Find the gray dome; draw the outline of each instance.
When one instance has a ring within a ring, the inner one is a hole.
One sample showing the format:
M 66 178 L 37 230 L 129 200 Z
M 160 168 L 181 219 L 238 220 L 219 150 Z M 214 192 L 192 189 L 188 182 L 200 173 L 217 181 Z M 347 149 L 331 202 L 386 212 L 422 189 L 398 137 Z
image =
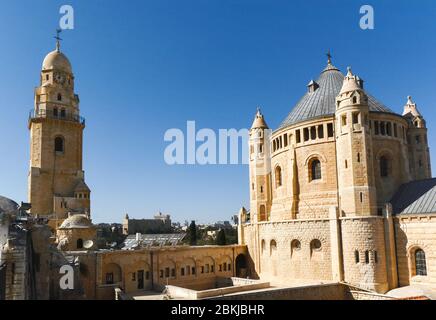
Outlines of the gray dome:
M 316 83 L 319 87 L 314 92 L 307 92 L 300 100 L 288 115 L 285 120 L 281 123 L 280 128 L 308 120 L 331 115 L 334 115 L 336 108 L 336 98 L 342 88 L 344 77 L 344 75 L 335 67 L 330 62 L 322 72 Z M 365 91 L 368 97 L 369 111 L 378 112 L 395 113 L 394 112 L 379 102 L 373 97 Z
M 0 213 L 7 213 L 15 211 L 19 208 L 19 205 L 15 202 L 12 200 L 2 196 L 0 196 Z

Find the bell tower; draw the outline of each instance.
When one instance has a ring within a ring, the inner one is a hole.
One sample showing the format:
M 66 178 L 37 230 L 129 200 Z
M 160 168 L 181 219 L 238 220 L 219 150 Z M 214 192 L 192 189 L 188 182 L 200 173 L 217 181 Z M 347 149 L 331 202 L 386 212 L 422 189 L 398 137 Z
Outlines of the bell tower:
M 44 59 L 40 76 L 40 85 L 35 89 L 34 98 L 34 107 L 29 116 L 28 127 L 30 131 L 30 169 L 28 179 L 28 199 L 32 206 L 30 213 L 48 218 L 51 226 L 56 229 L 69 214 L 80 213 L 90 215 L 90 190 L 84 180 L 84 172 L 82 168 L 82 151 L 83 131 L 85 127 L 85 120 L 80 116 L 79 101 L 79 96 L 74 93 L 74 77 L 71 64 L 66 56 L 60 50 L 59 32 L 56 38 L 56 49 L 48 54 Z
M 249 133 L 249 160 L 250 182 L 250 219 L 254 222 L 269 221 L 272 202 L 271 177 L 270 139 L 270 131 L 259 108 L 256 115 Z
M 417 105 L 412 101 L 412 97 L 408 95 L 406 104 L 404 107 L 403 115 L 409 123 L 409 127 L 407 131 L 410 165 L 410 171 L 414 180 L 428 179 L 432 177 L 431 170 L 430 153 L 428 144 L 426 122 L 424 118 L 418 110 Z

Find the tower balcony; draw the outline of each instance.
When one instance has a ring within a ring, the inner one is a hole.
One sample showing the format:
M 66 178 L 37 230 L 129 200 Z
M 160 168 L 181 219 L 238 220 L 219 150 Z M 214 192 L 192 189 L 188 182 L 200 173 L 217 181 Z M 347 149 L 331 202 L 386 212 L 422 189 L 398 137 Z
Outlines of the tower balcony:
M 60 112 L 59 110 L 56 112 L 52 110 L 47 110 L 43 109 L 37 110 L 31 109 L 29 113 L 29 118 L 28 120 L 30 125 L 31 120 L 35 119 L 44 118 L 59 120 L 64 121 L 74 122 L 78 123 L 82 125 L 85 125 L 85 118 L 82 117 L 78 115 L 67 112 Z

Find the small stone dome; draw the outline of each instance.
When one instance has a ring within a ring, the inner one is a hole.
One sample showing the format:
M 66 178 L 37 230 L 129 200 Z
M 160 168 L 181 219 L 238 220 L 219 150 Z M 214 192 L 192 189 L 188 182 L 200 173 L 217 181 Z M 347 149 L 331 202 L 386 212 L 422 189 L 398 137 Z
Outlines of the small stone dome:
M 0 196 L 0 213 L 8 213 L 13 212 L 17 210 L 19 206 L 17 203 L 12 200 L 2 196 Z
M 80 214 L 76 214 L 71 216 L 64 220 L 59 229 L 67 229 L 86 228 L 90 228 L 93 226 L 90 220 L 86 215 Z
M 51 70 L 51 69 L 63 71 L 68 73 L 72 73 L 72 68 L 71 64 L 68 59 L 63 53 L 58 50 L 54 50 L 48 54 L 47 55 L 43 61 L 42 70 Z

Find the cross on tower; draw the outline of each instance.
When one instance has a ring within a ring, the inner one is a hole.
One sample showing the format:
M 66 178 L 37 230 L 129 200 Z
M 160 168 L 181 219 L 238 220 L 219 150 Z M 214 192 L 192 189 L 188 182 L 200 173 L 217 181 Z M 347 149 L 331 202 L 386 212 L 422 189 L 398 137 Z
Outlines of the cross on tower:
M 329 49 L 326 55 L 327 55 L 328 59 L 328 64 L 331 64 L 331 60 L 332 56 L 331 57 L 330 49 Z
M 56 50 L 59 51 L 60 51 L 60 41 L 62 41 L 62 40 L 59 35 L 60 35 L 60 34 L 62 31 L 62 29 L 57 29 L 56 32 L 56 36 L 54 37 L 57 41 L 56 42 Z

